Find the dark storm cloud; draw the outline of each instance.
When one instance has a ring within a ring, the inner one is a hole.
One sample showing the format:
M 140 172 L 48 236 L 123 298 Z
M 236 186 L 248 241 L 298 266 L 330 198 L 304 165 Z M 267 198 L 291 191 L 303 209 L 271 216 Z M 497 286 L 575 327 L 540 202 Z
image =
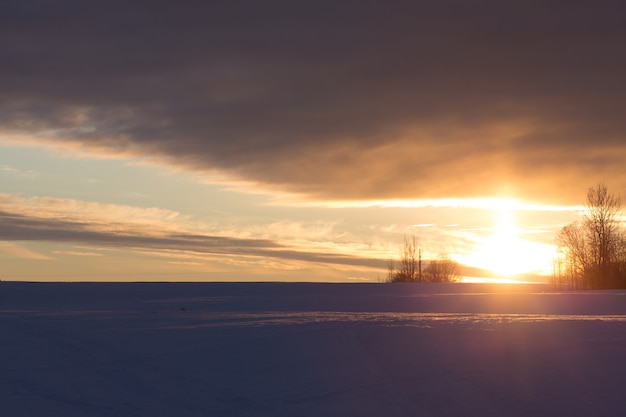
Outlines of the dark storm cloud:
M 165 1 L 49 2 L 28 0 L 2 3 L 0 14 L 0 127 L 4 133 L 37 135 L 40 140 L 76 143 L 100 151 L 137 153 L 198 171 L 219 171 L 267 186 L 327 198 L 401 198 L 486 195 L 503 191 L 533 198 L 579 196 L 590 183 L 601 180 L 626 191 L 626 173 L 622 168 L 626 150 L 626 56 L 622 53 L 626 40 L 626 7 L 619 2 L 550 1 L 546 2 L 456 1 L 419 2 L 337 1 L 231 1 L 225 2 Z
M 375 259 L 354 257 L 329 253 L 299 251 L 267 239 L 242 239 L 219 236 L 183 233 L 163 233 L 159 234 L 139 233 L 135 230 L 131 233 L 124 233 L 117 230 L 107 230 L 97 225 L 74 220 L 43 218 L 0 210 L 0 235 L 4 241 L 48 241 L 60 243 L 83 243 L 110 247 L 165 250 L 174 250 L 228 257 L 247 256 L 279 259 L 281 260 L 382 268 L 385 261 Z

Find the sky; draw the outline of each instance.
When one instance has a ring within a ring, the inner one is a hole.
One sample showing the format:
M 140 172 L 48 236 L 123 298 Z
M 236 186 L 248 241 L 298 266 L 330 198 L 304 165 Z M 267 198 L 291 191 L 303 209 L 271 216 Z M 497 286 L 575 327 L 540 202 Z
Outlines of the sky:
M 0 280 L 232 280 L 377 281 L 385 276 L 387 260 L 396 256 L 404 236 L 417 236 L 426 259 L 448 256 L 467 266 L 502 274 L 549 272 L 555 235 L 562 226 L 579 218 L 587 188 L 603 181 L 614 193 L 625 195 L 626 109 L 625 5 L 614 1 L 484 1 L 390 2 L 360 1 L 108 1 L 104 2 L 9 0 L 0 4 Z M 482 275 L 484 271 L 465 270 L 467 274 Z

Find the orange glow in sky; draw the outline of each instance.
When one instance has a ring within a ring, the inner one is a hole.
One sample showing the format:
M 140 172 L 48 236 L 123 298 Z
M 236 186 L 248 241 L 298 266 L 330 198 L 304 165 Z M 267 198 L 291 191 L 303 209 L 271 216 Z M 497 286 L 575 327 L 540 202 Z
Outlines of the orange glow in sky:
M 205 280 L 366 281 L 375 282 L 384 274 L 387 260 L 396 258 L 404 236 L 416 235 L 426 260 L 446 255 L 466 266 L 486 270 L 505 279 L 524 279 L 517 274 L 550 274 L 554 248 L 552 244 L 554 233 L 580 211 L 575 206 L 550 206 L 499 198 L 468 198 L 357 201 L 336 202 L 289 199 L 284 194 L 270 195 L 233 190 L 199 181 L 196 176 L 152 166 L 138 165 L 133 160 L 80 158 L 31 147 L 3 146 L 0 140 L 0 213 L 5 213 L 4 234 L 0 238 L 0 260 L 3 264 L 2 280 Z
M 514 204 L 504 199 L 495 212 L 494 226 L 491 235 L 484 238 L 480 238 L 475 248 L 470 254 L 457 256 L 457 260 L 467 265 L 488 270 L 503 277 L 510 277 L 515 275 L 528 273 L 549 274 L 551 271 L 555 250 L 553 245 L 526 240 L 520 237 L 520 232 L 516 224 Z

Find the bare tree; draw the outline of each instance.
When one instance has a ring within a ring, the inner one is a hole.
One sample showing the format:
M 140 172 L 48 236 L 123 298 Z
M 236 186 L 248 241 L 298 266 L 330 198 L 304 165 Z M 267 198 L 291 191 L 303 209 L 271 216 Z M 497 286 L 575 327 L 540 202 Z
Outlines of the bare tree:
M 387 263 L 388 272 L 387 273 L 387 282 L 394 282 L 396 277 L 396 269 L 395 262 L 393 259 L 389 259 Z
M 425 273 L 426 279 L 431 282 L 453 282 L 458 281 L 460 277 L 459 272 L 459 267 L 458 263 L 446 256 L 442 256 L 437 259 L 430 261 Z
M 453 282 L 459 280 L 459 264 L 448 257 L 444 256 L 434 260 L 427 261 L 428 266 L 424 272 L 422 270 L 422 254 L 421 249 L 418 244 L 418 239 L 414 236 L 409 237 L 405 236 L 402 244 L 400 248 L 400 258 L 397 263 L 393 260 L 389 260 L 387 263 L 388 272 L 387 277 L 387 282 Z
M 412 235 L 410 239 L 405 236 L 402 248 L 402 252 L 400 262 L 400 274 L 404 277 L 404 281 L 411 282 L 417 281 L 417 262 L 418 264 L 417 254 L 418 250 L 416 237 Z
M 588 284 L 585 279 L 585 271 L 589 271 L 590 261 L 590 254 L 584 225 L 579 222 L 574 222 L 562 228 L 556 238 L 558 246 L 562 255 L 558 261 L 558 269 L 555 270 L 554 277 L 554 284 L 560 287 L 568 287 L 572 289 L 584 289 Z
M 405 236 L 400 249 L 400 259 L 397 267 L 393 260 L 388 261 L 388 279 L 392 282 L 419 282 L 421 279 L 421 251 L 418 246 L 418 240 L 414 235 L 410 237 Z
M 556 241 L 562 256 L 554 272 L 553 282 L 560 286 L 566 286 L 572 289 L 596 289 L 622 287 L 626 286 L 626 241 L 624 231 L 617 217 L 620 211 L 621 205 L 621 199 L 609 191 L 606 185 L 599 184 L 588 189 L 587 196 L 587 203 L 583 222 L 574 222 L 564 227 L 558 235 Z
M 618 250 L 619 227 L 616 217 L 620 210 L 621 200 L 608 191 L 607 185 L 599 184 L 588 189 L 587 196 L 587 204 L 584 222 L 593 270 L 591 276 L 592 288 L 607 288 L 611 264 L 617 261 L 616 257 Z

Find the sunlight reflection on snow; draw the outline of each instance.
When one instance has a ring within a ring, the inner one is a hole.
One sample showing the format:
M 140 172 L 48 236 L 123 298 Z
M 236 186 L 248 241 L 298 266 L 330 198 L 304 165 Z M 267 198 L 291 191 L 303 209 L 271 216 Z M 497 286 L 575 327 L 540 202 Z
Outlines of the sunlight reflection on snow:
M 428 328 L 437 325 L 452 325 L 459 324 L 482 327 L 491 325 L 516 322 L 521 323 L 531 323 L 553 321 L 597 321 L 626 322 L 626 315 L 557 315 L 535 314 L 478 314 L 448 313 L 411 313 L 361 312 L 297 312 L 225 313 L 200 314 L 191 317 L 183 323 L 167 325 L 162 328 L 171 329 L 192 329 L 202 327 L 235 326 L 247 326 L 300 325 L 320 323 L 358 323 L 388 326 L 402 326 Z

